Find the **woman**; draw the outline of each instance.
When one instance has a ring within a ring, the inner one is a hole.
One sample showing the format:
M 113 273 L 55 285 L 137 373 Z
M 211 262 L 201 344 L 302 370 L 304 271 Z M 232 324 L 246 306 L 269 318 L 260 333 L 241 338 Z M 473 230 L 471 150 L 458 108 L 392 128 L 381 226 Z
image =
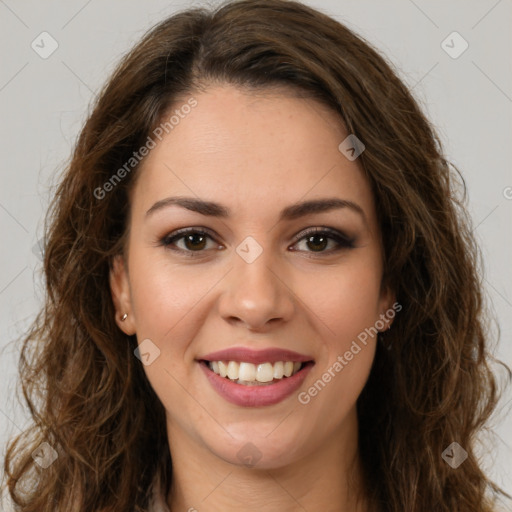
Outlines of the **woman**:
M 475 438 L 497 403 L 496 381 L 489 368 L 476 247 L 467 218 L 454 192 L 454 177 L 436 134 L 395 72 L 365 41 L 331 18 L 299 3 L 277 0 L 229 2 L 214 12 L 193 8 L 161 22 L 126 56 L 104 89 L 84 127 L 51 211 L 44 261 L 48 293 L 46 305 L 24 343 L 20 372 L 35 426 L 8 446 L 5 468 L 10 493 L 19 511 L 232 511 L 491 511 L 498 489 L 484 474 L 474 453 Z

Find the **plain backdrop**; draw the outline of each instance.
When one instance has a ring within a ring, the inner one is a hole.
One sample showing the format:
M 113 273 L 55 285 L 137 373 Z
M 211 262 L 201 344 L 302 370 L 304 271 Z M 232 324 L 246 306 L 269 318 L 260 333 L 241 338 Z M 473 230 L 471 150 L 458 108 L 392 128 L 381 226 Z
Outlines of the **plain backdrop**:
M 178 10 L 191 6 L 208 6 L 206 2 L 111 0 L 74 0 L 70 1 L 0 0 L 0 91 L 1 147 L 0 225 L 1 233 L 0 276 L 0 453 L 3 461 L 6 441 L 25 427 L 28 420 L 26 407 L 16 397 L 16 379 L 20 337 L 33 319 L 41 304 L 42 290 L 40 250 L 37 243 L 42 235 L 43 218 L 52 189 L 69 157 L 92 100 L 121 57 L 152 25 Z M 393 0 L 312 0 L 307 2 L 346 24 L 373 44 L 396 66 L 440 134 L 448 157 L 463 173 L 469 192 L 469 209 L 485 259 L 485 291 L 499 322 L 501 334 L 496 356 L 512 365 L 512 250 L 511 237 L 512 203 L 512 114 L 512 26 L 512 2 L 508 0 Z M 502 400 L 501 412 L 494 419 L 496 437 L 493 445 L 483 450 L 486 465 L 497 482 L 512 493 L 512 402 L 510 388 Z M 52 54 L 44 58 L 31 46 L 43 38 L 46 52 L 59 45 Z

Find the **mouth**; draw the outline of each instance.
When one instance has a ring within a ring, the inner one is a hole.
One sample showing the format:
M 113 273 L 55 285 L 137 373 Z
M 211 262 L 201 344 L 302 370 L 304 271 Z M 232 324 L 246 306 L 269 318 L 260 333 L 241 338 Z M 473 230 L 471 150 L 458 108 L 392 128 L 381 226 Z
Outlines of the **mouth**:
M 240 406 L 250 407 L 271 405 L 280 402 L 288 397 L 298 389 L 315 363 L 311 357 L 291 351 L 278 349 L 268 349 L 256 351 L 240 347 L 221 351 L 206 355 L 197 360 L 207 379 L 215 391 L 227 401 Z
M 216 361 L 200 360 L 211 372 L 234 383 L 245 386 L 266 386 L 274 384 L 282 380 L 287 379 L 295 375 L 301 371 L 307 366 L 311 366 L 315 363 L 312 360 L 304 362 L 296 361 L 285 361 L 267 362 L 256 364 L 244 361 L 224 361 L 220 360 Z

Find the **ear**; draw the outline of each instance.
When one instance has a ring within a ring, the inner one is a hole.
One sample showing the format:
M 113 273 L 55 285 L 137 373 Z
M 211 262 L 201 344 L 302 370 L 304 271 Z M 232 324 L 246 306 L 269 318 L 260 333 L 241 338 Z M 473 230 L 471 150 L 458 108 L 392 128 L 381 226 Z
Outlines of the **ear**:
M 116 312 L 116 322 L 119 328 L 127 335 L 132 335 L 136 333 L 135 322 L 131 301 L 131 293 L 126 265 L 122 255 L 117 255 L 113 258 L 110 270 L 109 279 L 111 293 Z M 126 320 L 121 320 L 126 313 Z
M 380 332 L 384 332 L 389 329 L 390 329 L 394 318 L 397 312 L 403 308 L 396 301 L 396 294 L 391 288 L 387 286 L 383 286 L 381 289 L 381 293 L 379 303 L 379 308 L 380 318 L 385 324 L 383 328 L 378 330 Z

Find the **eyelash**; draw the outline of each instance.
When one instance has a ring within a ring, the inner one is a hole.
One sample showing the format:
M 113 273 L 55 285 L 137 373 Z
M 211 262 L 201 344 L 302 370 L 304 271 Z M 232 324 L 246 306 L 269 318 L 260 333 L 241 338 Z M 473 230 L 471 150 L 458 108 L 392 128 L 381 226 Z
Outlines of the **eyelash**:
M 338 244 L 337 248 L 325 251 L 305 251 L 314 254 L 331 254 L 346 249 L 353 249 L 355 240 L 332 228 L 320 227 L 316 227 L 300 233 L 294 237 L 294 245 L 307 237 L 315 235 L 325 235 L 328 239 L 333 240 Z M 196 254 L 205 252 L 206 249 L 195 251 L 171 247 L 176 241 L 184 239 L 186 235 L 193 234 L 197 234 L 202 236 L 206 236 L 213 240 L 215 239 L 212 234 L 203 228 L 183 228 L 162 238 L 159 243 L 166 248 L 183 254 L 188 257 L 196 257 Z

